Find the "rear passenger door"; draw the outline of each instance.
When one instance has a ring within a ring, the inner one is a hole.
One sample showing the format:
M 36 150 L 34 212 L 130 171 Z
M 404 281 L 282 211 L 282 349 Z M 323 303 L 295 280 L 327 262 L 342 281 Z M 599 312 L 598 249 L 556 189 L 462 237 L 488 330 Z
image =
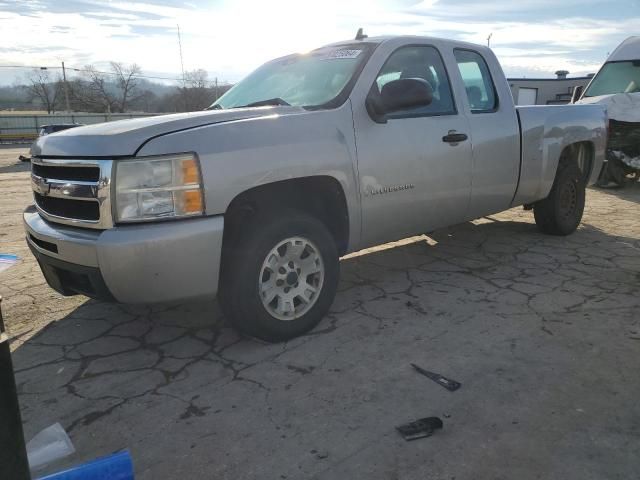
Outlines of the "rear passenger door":
M 452 134 L 469 134 L 466 117 L 458 111 L 454 97 L 448 72 L 438 49 L 431 45 L 403 45 L 386 54 L 382 65 L 377 65 L 361 91 L 378 92 L 387 82 L 403 78 L 420 78 L 429 82 L 433 91 L 433 102 L 425 107 L 413 108 L 387 115 L 387 123 L 377 123 L 367 114 L 363 98 L 356 99 L 357 104 L 353 106 L 362 210 L 362 244 L 370 245 L 421 233 L 442 226 L 462 221 L 467 216 L 471 178 L 471 142 L 468 136 L 451 142 Z
M 489 53 L 484 56 L 477 51 L 469 49 L 454 48 L 453 52 L 460 76 L 465 88 L 466 96 L 460 104 L 467 114 L 473 146 L 472 181 L 470 207 L 467 218 L 474 218 L 509 209 L 517 186 L 520 166 L 520 136 L 517 117 L 509 89 L 495 56 Z M 490 71 L 496 72 L 496 80 L 502 82 L 497 85 Z

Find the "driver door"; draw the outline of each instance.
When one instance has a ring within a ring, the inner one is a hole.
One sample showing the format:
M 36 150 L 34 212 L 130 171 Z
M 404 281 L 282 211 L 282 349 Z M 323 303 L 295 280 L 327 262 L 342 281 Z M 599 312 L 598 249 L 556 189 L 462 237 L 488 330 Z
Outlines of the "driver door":
M 431 45 L 409 45 L 397 49 L 390 54 L 372 85 L 372 94 L 376 95 L 386 82 L 403 78 L 421 78 L 430 83 L 433 91 L 433 100 L 430 105 L 387 114 L 387 123 L 376 123 L 364 110 L 354 114 L 362 211 L 362 245 L 372 245 L 426 232 L 436 228 L 464 221 L 469 207 L 472 159 L 471 138 L 466 117 L 457 111 L 448 74 L 439 51 Z

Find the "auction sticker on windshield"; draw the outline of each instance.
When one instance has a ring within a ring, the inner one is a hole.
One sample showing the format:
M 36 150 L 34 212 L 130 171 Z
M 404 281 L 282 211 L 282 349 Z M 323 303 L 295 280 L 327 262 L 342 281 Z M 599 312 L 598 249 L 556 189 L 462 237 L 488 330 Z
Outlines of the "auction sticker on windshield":
M 352 59 L 356 58 L 361 54 L 362 50 L 354 49 L 337 49 L 324 53 L 320 55 L 320 59 L 324 60 L 331 59 Z

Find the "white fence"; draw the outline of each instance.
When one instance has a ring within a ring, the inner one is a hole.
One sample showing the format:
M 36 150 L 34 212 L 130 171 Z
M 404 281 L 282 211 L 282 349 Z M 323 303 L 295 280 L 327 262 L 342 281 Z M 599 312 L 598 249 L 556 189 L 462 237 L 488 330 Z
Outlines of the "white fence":
M 75 123 L 88 125 L 93 124 L 132 118 L 144 117 L 158 115 L 156 114 L 135 114 L 131 113 L 105 114 L 97 114 L 79 113 L 77 114 L 30 115 L 21 115 L 17 114 L 5 115 L 0 114 L 0 141 L 22 141 L 33 140 L 37 135 L 41 127 L 45 125 Z

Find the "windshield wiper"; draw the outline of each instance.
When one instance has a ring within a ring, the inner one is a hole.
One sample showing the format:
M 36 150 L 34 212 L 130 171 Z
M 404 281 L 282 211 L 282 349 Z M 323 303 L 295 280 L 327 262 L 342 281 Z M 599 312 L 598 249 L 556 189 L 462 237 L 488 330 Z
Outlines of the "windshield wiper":
M 246 105 L 234 107 L 235 108 L 255 107 L 264 106 L 290 106 L 290 104 L 281 98 L 277 97 L 274 98 L 257 101 Z
M 218 104 L 214 104 L 207 108 L 206 110 L 220 110 L 224 108 L 222 106 Z

